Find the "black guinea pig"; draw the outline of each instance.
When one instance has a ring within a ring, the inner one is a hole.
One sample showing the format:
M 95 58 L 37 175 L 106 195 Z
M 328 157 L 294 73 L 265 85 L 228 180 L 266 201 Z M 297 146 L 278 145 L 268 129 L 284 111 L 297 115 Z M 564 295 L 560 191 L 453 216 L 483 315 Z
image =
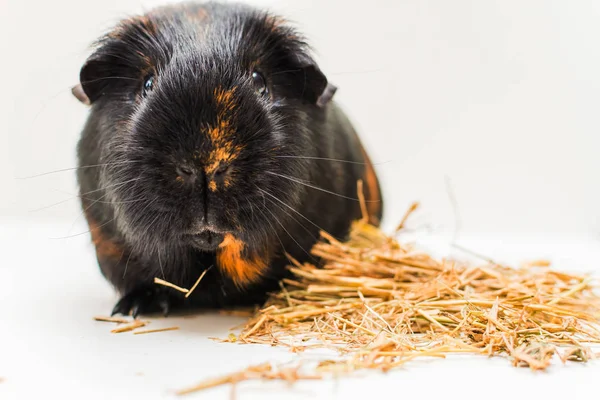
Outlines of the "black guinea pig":
M 280 17 L 240 4 L 187 3 L 157 8 L 142 16 L 126 19 L 100 40 L 80 71 L 80 82 L 72 92 L 81 101 L 92 106 L 78 145 L 78 181 L 82 206 L 87 219 L 101 271 L 122 295 L 112 312 L 132 315 L 192 307 L 223 307 L 261 303 L 287 273 L 287 253 L 301 261 L 319 262 L 309 252 L 323 230 L 342 240 L 347 235 L 352 222 L 362 216 L 357 194 L 357 182 L 362 179 L 370 221 L 377 225 L 382 217 L 382 198 L 376 173 L 351 123 L 331 99 L 336 91 L 316 64 L 304 39 Z M 207 272 L 197 289 L 187 298 L 177 291 L 154 283 L 155 277 L 189 289 L 203 272 Z

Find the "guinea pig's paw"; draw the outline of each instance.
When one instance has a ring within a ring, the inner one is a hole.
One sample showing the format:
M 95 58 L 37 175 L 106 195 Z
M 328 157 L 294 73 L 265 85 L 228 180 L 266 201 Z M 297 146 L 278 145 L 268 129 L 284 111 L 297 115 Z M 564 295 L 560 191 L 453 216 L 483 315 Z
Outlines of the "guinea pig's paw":
M 166 288 L 151 286 L 144 286 L 135 289 L 123 296 L 116 304 L 112 311 L 112 315 L 120 314 L 125 315 L 131 314 L 134 318 L 142 314 L 150 314 L 160 312 L 166 317 L 171 309 L 173 304 L 173 299 Z

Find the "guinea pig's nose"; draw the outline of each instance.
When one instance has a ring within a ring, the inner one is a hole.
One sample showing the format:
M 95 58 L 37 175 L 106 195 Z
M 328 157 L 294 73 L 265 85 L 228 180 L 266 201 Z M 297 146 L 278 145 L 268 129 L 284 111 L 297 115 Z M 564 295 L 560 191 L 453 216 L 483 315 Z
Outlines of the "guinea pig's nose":
M 180 177 L 183 181 L 188 182 L 192 182 L 194 181 L 196 177 L 196 173 L 193 169 L 188 166 L 184 165 L 180 165 L 176 167 L 176 171 L 179 179 Z

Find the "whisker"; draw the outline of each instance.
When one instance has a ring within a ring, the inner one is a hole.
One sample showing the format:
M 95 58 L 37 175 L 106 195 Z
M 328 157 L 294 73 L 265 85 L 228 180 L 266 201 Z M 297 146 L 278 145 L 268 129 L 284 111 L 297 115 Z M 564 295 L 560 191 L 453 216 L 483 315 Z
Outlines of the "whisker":
M 295 217 L 287 211 L 283 209 L 280 205 L 274 202 L 270 199 L 266 199 L 268 200 L 276 207 L 283 212 L 289 217 L 292 219 L 301 227 L 314 239 L 318 239 L 318 236 L 317 236 L 312 232 L 302 223 Z
M 295 69 L 287 70 L 275 72 L 270 74 L 269 76 L 276 76 L 276 75 L 288 73 L 301 71 L 301 69 L 299 68 Z
M 73 200 L 77 198 L 79 196 L 76 196 L 69 198 L 50 205 L 45 206 L 35 209 L 27 211 L 30 213 L 34 213 L 48 209 L 56 206 L 62 204 L 66 203 Z
M 96 82 L 104 80 L 119 79 L 124 80 L 139 81 L 139 79 L 135 78 L 119 76 L 106 76 L 108 77 L 103 77 L 91 80 L 86 81 L 82 81 L 81 84 L 95 83 Z
M 62 237 L 50 237 L 49 239 L 55 240 L 62 239 L 66 239 L 75 237 L 91 233 L 91 228 L 90 230 L 83 232 L 78 233 L 73 235 L 70 235 Z M 106 225 L 114 221 L 116 219 L 114 218 L 102 224 L 95 227 L 96 229 Z
M 258 190 L 268 195 L 276 200 L 303 218 L 321 231 L 326 231 L 326 230 L 322 228 L 301 213 L 290 206 L 278 198 L 267 191 L 264 190 L 257 186 Z
M 74 227 L 76 222 L 95 204 L 101 200 L 108 195 L 108 191 L 101 196 L 97 199 L 91 202 L 78 216 L 73 222 L 68 232 L 70 233 L 70 232 L 73 228 Z M 133 178 L 133 179 L 112 185 L 109 185 L 103 188 L 104 189 L 115 186 L 119 187 L 131 182 L 134 181 L 141 179 L 142 178 Z M 89 192 L 82 194 L 82 196 L 91 193 Z M 99 190 L 94 190 L 97 191 Z
M 385 68 L 378 68 L 374 69 L 362 70 L 350 71 L 346 71 L 330 72 L 329 74 L 333 76 L 355 74 L 365 74 L 372 73 L 385 72 Z
M 262 210 L 260 207 L 257 207 L 257 209 L 263 216 L 268 223 L 271 228 L 272 232 L 273 232 L 280 243 L 282 247 L 283 250 L 286 251 L 283 243 L 277 232 L 277 231 L 271 222 L 268 217 Z
M 93 168 L 97 167 L 118 165 L 132 163 L 136 163 L 137 161 L 132 160 L 130 161 L 123 161 L 111 163 L 108 163 L 89 165 L 60 169 L 29 176 L 23 177 L 17 177 L 14 179 L 21 180 L 26 180 L 57 173 L 82 169 Z
M 137 198 L 132 200 L 118 201 L 96 201 L 97 203 L 106 204 L 112 204 L 116 205 L 121 204 L 128 204 L 137 203 L 145 200 L 145 198 Z M 93 199 L 84 197 L 85 200 L 94 201 Z
M 141 179 L 140 177 L 136 177 L 122 182 L 118 182 L 113 184 L 107 185 L 101 188 L 95 189 L 78 195 L 79 197 L 88 195 L 89 194 L 98 192 L 109 188 L 120 187 L 128 183 L 134 182 Z
M 27 130 L 28 130 L 28 132 L 32 131 L 34 125 L 37 121 L 39 117 L 56 98 L 61 95 L 69 91 L 71 91 L 71 88 L 64 88 L 59 91 L 51 96 L 50 98 L 45 99 L 45 101 L 35 115 L 31 121 L 30 125 Z
M 154 230 L 152 228 L 157 221 L 158 221 L 161 216 L 161 214 L 157 212 L 155 217 L 149 225 L 148 223 L 148 226 L 146 230 L 146 236 L 150 231 Z
M 121 253 L 121 254 L 118 260 L 115 265 L 116 266 L 118 266 L 122 260 L 124 255 L 126 251 L 125 248 Z
M 143 209 L 139 211 L 138 215 L 142 215 L 143 216 L 145 215 L 144 212 L 159 199 L 159 196 L 156 196 L 152 201 L 148 202 L 148 204 L 142 208 Z M 148 226 L 143 234 L 147 235 L 148 231 L 150 230 Z M 159 215 L 158 213 L 157 217 Z M 151 222 L 154 223 L 154 222 L 155 221 Z
M 157 249 L 157 253 L 159 264 L 159 265 L 161 272 L 163 280 L 167 280 L 166 279 L 164 272 L 160 255 L 161 252 L 160 249 Z
M 368 163 L 349 160 L 329 158 L 324 157 L 302 156 L 282 155 L 284 156 L 272 156 L 275 158 L 281 158 L 302 159 L 317 160 L 337 162 L 350 164 L 361 165 L 368 165 Z M 383 162 L 377 163 L 372 163 L 372 165 L 382 165 L 390 162 L 393 160 L 388 160 Z
M 286 179 L 320 191 L 346 199 L 360 202 L 360 199 L 339 194 L 319 187 L 302 181 L 296 178 L 291 177 L 286 175 L 280 174 L 270 171 L 266 171 L 266 173 Z M 380 202 L 380 200 L 365 200 L 365 202 Z
M 128 267 L 128 265 L 132 255 L 132 253 L 130 250 L 128 258 L 126 262 L 126 264 L 122 277 L 124 280 Z
M 107 196 L 107 193 L 106 193 L 101 196 L 95 201 L 91 202 L 90 204 L 86 206 L 84 210 L 80 212 L 76 219 L 73 222 L 70 227 L 68 231 L 68 234 L 70 234 L 71 230 L 72 230 L 79 219 L 86 214 L 89 209 L 99 200 Z
M 70 194 L 74 197 L 72 197 L 50 205 L 35 209 L 29 211 L 29 213 L 34 213 L 48 209 L 67 202 L 72 201 L 78 198 L 84 199 L 92 202 L 92 204 L 98 203 L 105 204 L 130 204 L 140 202 L 145 200 L 144 198 L 140 198 L 132 200 L 120 201 L 115 202 L 113 201 L 102 201 L 98 199 L 106 196 L 104 195 L 97 199 L 93 199 L 88 197 L 84 197 L 79 195 L 74 195 Z M 69 194 L 71 193 L 66 193 Z
M 151 243 L 156 251 L 160 269 L 163 279 L 166 280 L 166 278 L 163 267 L 162 263 L 161 254 L 161 249 L 156 241 L 152 240 Z M 146 229 L 144 235 L 147 235 L 149 231 L 151 231 L 154 225 L 159 219 L 161 215 L 161 214 L 157 212 L 155 218 L 148 224 Z M 150 204 L 152 204 L 157 201 L 158 197 L 158 196 L 144 208 L 144 210 L 149 207 Z M 143 215 L 141 211 L 140 214 L 142 214 Z
M 275 220 L 290 237 L 303 252 L 307 254 L 307 255 L 313 262 L 317 263 L 315 258 L 308 252 L 304 248 L 304 247 L 300 245 L 297 241 L 284 226 L 279 220 L 273 213 L 272 211 L 267 208 L 264 209 L 269 212 L 273 217 Z
M 100 198 L 95 200 L 88 198 L 84 197 L 85 195 L 107 189 L 108 188 L 116 186 L 121 186 L 131 182 L 132 181 L 140 179 L 141 178 L 134 178 L 124 182 L 111 185 L 81 194 L 73 195 L 75 194 L 64 192 L 71 195 L 73 197 L 58 202 L 50 205 L 28 211 L 31 213 L 39 212 L 40 211 L 51 208 L 64 203 L 80 198 L 88 200 L 93 201 L 93 204 L 100 201 L 98 200 L 106 195 L 101 196 Z M 104 203 L 117 204 L 124 203 L 126 202 L 100 202 Z M 135 201 L 141 201 L 140 199 Z M 128 202 L 134 202 L 133 200 Z

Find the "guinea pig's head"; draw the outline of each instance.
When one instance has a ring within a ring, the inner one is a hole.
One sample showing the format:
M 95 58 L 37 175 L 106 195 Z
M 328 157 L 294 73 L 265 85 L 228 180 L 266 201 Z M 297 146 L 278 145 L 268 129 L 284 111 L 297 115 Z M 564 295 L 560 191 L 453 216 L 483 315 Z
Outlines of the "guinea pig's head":
M 95 121 L 101 164 L 100 183 L 109 205 L 113 207 L 119 227 L 135 246 L 191 246 L 204 251 L 215 251 L 228 234 L 252 246 L 271 240 L 278 220 L 284 220 L 298 203 L 309 166 L 306 156 L 315 144 L 308 133 L 310 118 L 330 100 L 335 90 L 317 66 L 300 36 L 277 17 L 242 6 L 206 5 L 187 5 L 157 9 L 145 15 L 125 20 L 98 42 L 96 50 L 85 63 L 80 72 L 80 86 L 73 92 L 81 101 L 91 104 L 91 121 Z

